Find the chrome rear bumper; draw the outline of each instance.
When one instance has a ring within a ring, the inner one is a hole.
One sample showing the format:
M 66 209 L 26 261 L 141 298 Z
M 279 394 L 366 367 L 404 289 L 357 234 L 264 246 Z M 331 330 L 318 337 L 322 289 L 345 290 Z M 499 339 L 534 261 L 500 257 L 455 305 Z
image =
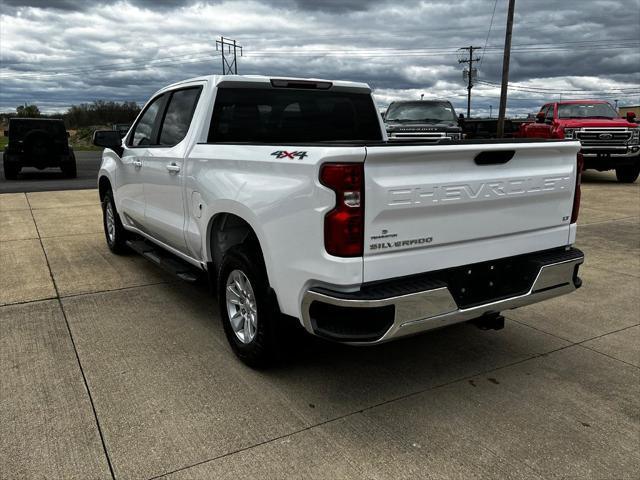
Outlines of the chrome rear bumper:
M 332 295 L 325 289 L 310 289 L 304 295 L 302 304 L 303 322 L 306 329 L 313 333 L 346 343 L 361 344 L 375 344 L 410 335 L 478 318 L 486 314 L 491 314 L 520 307 L 572 292 L 582 284 L 577 274 L 579 265 L 584 262 L 584 255 L 579 250 L 571 249 L 571 258 L 542 265 L 539 269 L 531 286 L 526 293 L 465 308 L 459 307 L 447 285 L 442 285 L 422 291 L 382 298 L 351 298 L 347 295 Z M 375 338 L 352 338 L 328 335 L 320 329 L 311 312 L 314 302 L 345 309 L 352 313 L 359 309 L 373 309 L 392 306 L 387 312 L 392 311 L 388 326 Z

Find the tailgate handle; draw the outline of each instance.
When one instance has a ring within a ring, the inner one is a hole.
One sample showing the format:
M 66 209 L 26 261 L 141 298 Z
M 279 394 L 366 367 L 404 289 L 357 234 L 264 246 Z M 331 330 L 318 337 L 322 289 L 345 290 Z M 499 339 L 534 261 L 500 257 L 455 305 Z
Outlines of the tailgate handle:
M 474 160 L 477 165 L 491 165 L 504 164 L 508 162 L 512 159 L 515 154 L 515 150 L 504 150 L 502 151 L 484 151 L 477 154 Z

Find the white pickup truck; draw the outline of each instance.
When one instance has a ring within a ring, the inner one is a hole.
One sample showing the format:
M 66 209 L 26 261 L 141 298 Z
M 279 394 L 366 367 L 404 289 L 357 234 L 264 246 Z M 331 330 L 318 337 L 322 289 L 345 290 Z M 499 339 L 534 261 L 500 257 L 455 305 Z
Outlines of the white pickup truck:
M 499 328 L 504 321 L 499 312 L 568 293 L 581 285 L 577 270 L 585 257 L 573 247 L 579 203 L 580 145 L 577 141 L 451 141 L 441 144 L 387 142 L 385 128 L 368 86 L 360 83 L 247 76 L 208 76 L 172 84 L 153 95 L 123 140 L 116 131 L 96 131 L 93 143 L 105 148 L 98 181 L 107 243 L 115 254 L 132 248 L 189 281 L 205 273 L 217 290 L 221 317 L 231 348 L 248 365 L 263 366 L 274 356 L 283 319 L 294 317 L 311 334 L 350 344 L 375 344 L 460 322 L 473 321 L 486 328 Z

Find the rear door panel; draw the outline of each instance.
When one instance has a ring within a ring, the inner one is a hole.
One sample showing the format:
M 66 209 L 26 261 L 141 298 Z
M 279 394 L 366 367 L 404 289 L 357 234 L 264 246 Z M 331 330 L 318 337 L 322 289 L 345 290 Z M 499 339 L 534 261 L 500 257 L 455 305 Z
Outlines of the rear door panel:
M 368 281 L 412 274 L 559 246 L 567 244 L 575 184 L 576 156 L 579 146 L 575 141 L 550 143 L 474 145 L 368 147 L 365 165 L 365 245 L 364 280 Z M 503 164 L 477 165 L 474 159 L 479 152 L 488 152 L 489 159 L 500 156 L 505 151 L 516 151 L 511 160 Z

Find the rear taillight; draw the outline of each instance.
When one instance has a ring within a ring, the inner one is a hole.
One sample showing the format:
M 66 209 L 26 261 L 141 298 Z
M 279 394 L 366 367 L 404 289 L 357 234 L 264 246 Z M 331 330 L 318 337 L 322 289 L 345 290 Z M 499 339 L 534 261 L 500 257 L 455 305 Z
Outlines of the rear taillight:
M 334 209 L 326 214 L 324 228 L 324 242 L 326 251 L 331 255 L 343 257 L 353 257 L 362 256 L 363 252 L 364 218 L 364 173 L 363 164 L 351 163 L 329 163 L 321 166 L 320 177 L 321 183 L 335 192 L 336 202 Z
M 576 181 L 574 197 L 572 213 L 571 218 L 571 223 L 576 223 L 578 218 L 580 204 L 581 192 L 581 176 L 584 165 L 583 153 L 577 153 L 577 162 Z

